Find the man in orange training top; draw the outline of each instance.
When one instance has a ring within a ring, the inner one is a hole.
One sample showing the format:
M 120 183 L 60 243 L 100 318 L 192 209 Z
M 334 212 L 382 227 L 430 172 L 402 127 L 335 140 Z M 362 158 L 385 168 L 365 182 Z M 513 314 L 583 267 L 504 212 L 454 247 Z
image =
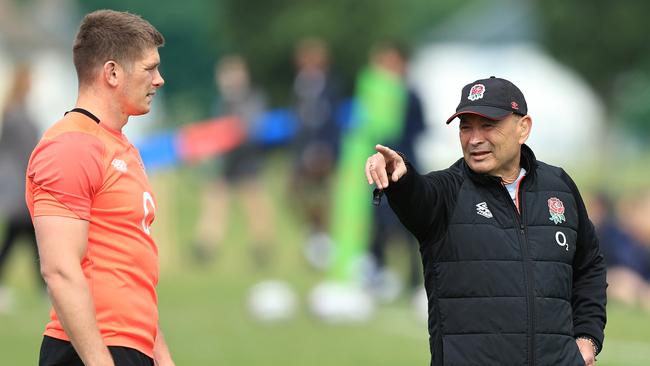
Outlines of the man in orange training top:
M 46 132 L 32 154 L 27 170 L 26 202 L 32 216 L 37 238 L 42 272 L 53 305 L 51 320 L 46 327 L 40 353 L 40 365 L 174 365 L 158 324 L 156 285 L 158 280 L 158 252 L 150 232 L 150 226 L 154 219 L 156 204 L 139 153 L 121 132 L 129 117 L 149 112 L 153 96 L 164 83 L 158 68 L 160 61 L 158 50 L 164 43 L 164 38 L 149 22 L 134 14 L 100 9 L 85 16 L 74 41 L 73 57 L 79 83 L 77 105 Z

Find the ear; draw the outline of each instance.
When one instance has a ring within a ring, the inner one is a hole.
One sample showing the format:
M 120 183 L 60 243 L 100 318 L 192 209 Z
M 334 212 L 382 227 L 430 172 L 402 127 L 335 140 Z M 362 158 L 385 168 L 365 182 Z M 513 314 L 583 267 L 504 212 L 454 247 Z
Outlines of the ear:
M 520 131 L 519 144 L 521 145 L 525 143 L 530 135 L 532 127 L 532 118 L 528 115 L 526 115 L 520 119 L 519 124 Z
M 102 75 L 107 84 L 113 87 L 117 86 L 121 77 L 121 73 L 122 71 L 119 65 L 113 60 L 108 60 L 103 66 Z

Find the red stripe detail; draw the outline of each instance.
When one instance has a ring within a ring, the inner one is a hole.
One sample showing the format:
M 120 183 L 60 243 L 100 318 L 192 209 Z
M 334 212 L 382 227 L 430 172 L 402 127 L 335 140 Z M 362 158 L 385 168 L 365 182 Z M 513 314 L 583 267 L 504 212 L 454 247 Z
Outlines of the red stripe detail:
M 517 183 L 516 187 L 515 196 L 515 202 L 518 212 L 522 212 L 520 211 L 519 202 L 519 189 L 520 185 L 523 180 L 523 176 L 522 176 Z

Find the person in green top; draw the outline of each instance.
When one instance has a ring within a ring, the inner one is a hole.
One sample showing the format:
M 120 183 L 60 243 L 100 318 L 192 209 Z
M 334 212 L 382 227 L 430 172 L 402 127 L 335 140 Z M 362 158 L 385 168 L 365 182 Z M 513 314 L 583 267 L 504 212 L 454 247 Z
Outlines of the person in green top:
M 374 141 L 394 142 L 399 140 L 403 131 L 404 117 L 407 99 L 407 90 L 404 80 L 405 62 L 401 51 L 396 45 L 385 43 L 373 48 L 368 66 L 361 71 L 357 80 L 355 96 L 355 104 L 350 128 L 343 137 L 332 211 L 332 236 L 335 246 L 330 274 L 330 279 L 338 282 L 349 283 L 355 280 L 359 274 L 357 270 L 360 261 L 367 249 L 371 230 L 372 208 L 367 199 L 368 191 L 363 176 L 358 175 L 358 166 L 364 165 L 367 155 L 373 152 Z

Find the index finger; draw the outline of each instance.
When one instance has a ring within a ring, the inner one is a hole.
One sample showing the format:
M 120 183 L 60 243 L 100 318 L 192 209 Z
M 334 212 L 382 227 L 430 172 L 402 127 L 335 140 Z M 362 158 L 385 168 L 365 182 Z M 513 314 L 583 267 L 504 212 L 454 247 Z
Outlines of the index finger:
M 383 145 L 379 144 L 378 143 L 375 147 L 376 151 L 377 151 L 386 157 L 391 155 L 395 152 L 393 150 Z
M 378 144 L 374 148 L 384 157 L 386 161 L 397 161 L 402 160 L 402 158 L 399 153 L 394 150 L 385 146 Z

